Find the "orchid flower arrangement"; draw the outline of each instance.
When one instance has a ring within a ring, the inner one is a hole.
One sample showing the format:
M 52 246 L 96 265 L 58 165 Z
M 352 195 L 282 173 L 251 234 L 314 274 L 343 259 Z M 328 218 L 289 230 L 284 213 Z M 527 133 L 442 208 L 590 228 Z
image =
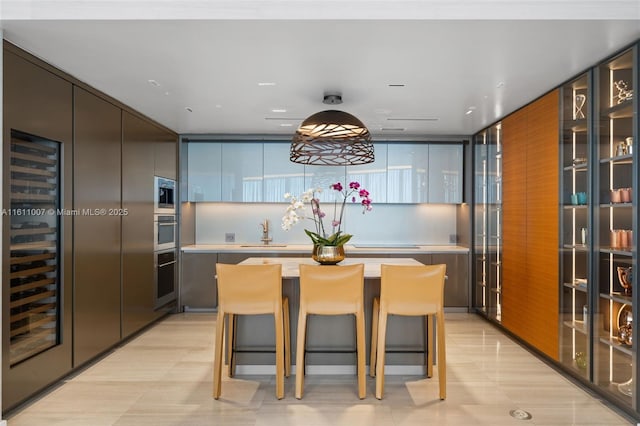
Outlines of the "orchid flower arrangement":
M 310 237 L 314 245 L 335 246 L 341 246 L 345 244 L 352 238 L 352 234 L 343 234 L 341 228 L 344 215 L 344 209 L 348 199 L 354 204 L 358 198 L 363 208 L 362 214 L 372 210 L 370 194 L 366 189 L 362 188 L 358 182 L 350 182 L 348 188 L 343 188 L 341 182 L 330 185 L 330 189 L 339 193 L 342 199 L 339 208 L 337 196 L 333 206 L 333 218 L 331 222 L 331 227 L 325 227 L 324 220 L 326 213 L 321 207 L 319 198 L 315 195 L 322 192 L 322 188 L 310 189 L 304 192 L 299 198 L 287 193 L 284 196 L 290 203 L 282 220 L 282 229 L 289 230 L 296 224 L 304 219 L 309 219 L 313 221 L 315 226 L 315 232 L 305 229 L 305 233 Z M 310 203 L 312 215 L 308 216 L 305 209 L 305 203 Z M 328 235 L 327 229 L 332 232 Z

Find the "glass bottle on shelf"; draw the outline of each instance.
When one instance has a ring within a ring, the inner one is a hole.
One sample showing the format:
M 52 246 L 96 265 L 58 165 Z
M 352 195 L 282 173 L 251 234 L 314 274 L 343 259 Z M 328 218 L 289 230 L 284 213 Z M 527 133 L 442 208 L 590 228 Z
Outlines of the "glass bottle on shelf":
M 637 188 L 637 174 L 634 127 L 634 80 L 636 79 L 634 65 L 637 61 L 635 49 L 630 49 L 599 66 L 597 80 L 599 121 L 597 127 L 597 142 L 598 164 L 596 186 L 599 198 L 595 219 L 598 241 L 595 263 L 595 276 L 598 285 L 594 329 L 594 382 L 600 389 L 631 407 L 635 406 L 635 387 L 633 378 L 636 353 L 633 344 L 633 317 L 634 313 L 633 274 L 636 264 L 635 235 L 637 228 L 637 212 L 636 208 Z
M 501 207 L 502 203 L 501 182 L 502 161 L 501 138 L 501 124 L 497 123 L 493 126 L 484 130 L 476 135 L 475 144 L 475 163 L 476 176 L 475 193 L 476 199 L 475 224 L 475 278 L 476 282 L 475 297 L 475 306 L 490 319 L 501 322 L 501 265 L 502 251 L 501 228 Z
M 10 156 L 10 208 L 3 213 L 10 215 L 10 273 L 9 292 L 10 296 L 9 311 L 9 364 L 12 366 L 55 346 L 60 343 L 60 278 L 59 236 L 60 182 L 59 178 L 60 148 L 58 143 L 18 132 L 12 130 Z
M 592 95 L 589 90 L 590 84 L 590 74 L 586 73 L 561 87 L 561 137 L 560 141 L 561 165 L 561 186 L 562 192 L 560 210 L 560 308 L 560 362 L 576 375 L 588 380 L 589 376 L 590 345 L 589 308 L 589 289 L 592 284 L 588 280 L 591 265 L 590 244 L 592 217 L 589 201 L 592 197 L 589 190 L 591 179 L 589 147 L 590 114 Z

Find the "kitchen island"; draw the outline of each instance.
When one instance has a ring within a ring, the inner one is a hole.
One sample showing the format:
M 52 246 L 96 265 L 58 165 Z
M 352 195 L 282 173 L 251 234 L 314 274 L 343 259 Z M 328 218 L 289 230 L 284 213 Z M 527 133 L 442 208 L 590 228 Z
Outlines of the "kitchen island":
M 217 296 L 215 278 L 215 263 L 237 264 L 250 257 L 311 257 L 312 244 L 196 244 L 181 247 L 181 280 L 179 306 L 185 311 L 213 311 L 217 305 Z M 445 306 L 447 311 L 466 312 L 469 308 L 469 248 L 455 245 L 371 244 L 358 244 L 356 245 L 344 245 L 347 258 L 356 257 L 413 258 L 424 264 L 443 263 L 447 265 L 448 279 L 445 288 Z
M 307 321 L 306 370 L 307 374 L 355 374 L 355 319 L 354 315 L 318 316 L 311 315 Z M 388 323 L 386 368 L 387 374 L 424 374 L 425 370 L 424 366 L 426 339 L 425 321 L 423 317 L 391 316 Z M 275 367 L 275 354 L 268 352 L 273 347 L 274 335 L 274 323 L 272 315 L 260 315 L 256 316 L 239 316 L 237 320 L 236 349 L 236 362 L 238 374 L 272 374 Z M 291 333 L 291 359 L 295 360 L 299 299 L 299 267 L 301 263 L 318 264 L 309 257 L 253 257 L 245 259 L 241 264 L 253 264 L 278 263 L 282 265 L 283 293 L 289 298 Z M 365 279 L 364 294 L 366 345 L 367 351 L 366 359 L 369 361 L 373 297 L 380 295 L 380 264 L 420 265 L 420 262 L 412 258 L 369 257 L 350 257 L 339 263 L 344 265 L 361 263 L 365 265 L 364 275 Z

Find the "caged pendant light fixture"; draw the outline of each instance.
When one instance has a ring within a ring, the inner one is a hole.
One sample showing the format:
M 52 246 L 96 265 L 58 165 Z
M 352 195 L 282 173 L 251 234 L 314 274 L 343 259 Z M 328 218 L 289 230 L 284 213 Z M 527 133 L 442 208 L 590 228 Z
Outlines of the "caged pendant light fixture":
M 364 124 L 355 116 L 339 110 L 325 110 L 312 115 L 303 121 L 293 137 L 290 150 L 290 161 L 298 163 L 312 165 L 340 166 L 365 164 L 374 162 L 374 149 L 370 133 Z M 333 105 L 343 103 L 340 95 L 331 94 L 324 96 L 323 103 Z

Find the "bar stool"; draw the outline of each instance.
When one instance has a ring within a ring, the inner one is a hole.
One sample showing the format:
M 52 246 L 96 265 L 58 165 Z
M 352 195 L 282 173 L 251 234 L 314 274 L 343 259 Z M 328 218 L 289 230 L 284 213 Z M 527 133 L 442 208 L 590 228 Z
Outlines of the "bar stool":
M 332 315 L 354 314 L 356 319 L 356 339 L 358 390 L 358 395 L 361 400 L 366 394 L 365 359 L 366 355 L 363 293 L 364 289 L 364 264 L 342 265 L 314 265 L 300 264 L 300 304 L 297 334 L 296 371 L 296 386 L 295 395 L 297 399 L 301 399 L 303 394 L 305 367 L 304 361 L 305 355 L 307 314 Z
M 387 318 L 388 314 L 411 316 L 427 316 L 427 356 L 425 362 L 427 370 L 427 376 L 431 378 L 433 366 L 433 357 L 431 349 L 433 345 L 432 321 L 435 314 L 437 330 L 437 360 L 439 384 L 439 396 L 442 401 L 446 398 L 446 355 L 444 325 L 444 287 L 446 268 L 445 264 L 431 265 L 394 265 L 382 264 L 381 269 L 381 284 L 380 297 L 374 298 L 373 308 L 370 369 L 370 376 L 376 376 L 376 398 L 382 399 L 384 384 L 384 371 Z
M 227 346 L 230 376 L 233 376 L 235 365 L 233 349 L 235 321 L 234 314 L 248 315 L 273 314 L 275 319 L 276 388 L 276 397 L 281 400 L 284 396 L 284 377 L 289 376 L 290 368 L 290 341 L 289 308 L 288 299 L 282 295 L 282 266 L 278 264 L 246 265 L 233 265 L 216 263 L 219 299 L 216 330 L 214 361 L 213 396 L 217 400 L 221 393 L 221 375 L 223 351 L 223 342 L 225 323 L 225 315 L 228 315 L 228 333 Z

